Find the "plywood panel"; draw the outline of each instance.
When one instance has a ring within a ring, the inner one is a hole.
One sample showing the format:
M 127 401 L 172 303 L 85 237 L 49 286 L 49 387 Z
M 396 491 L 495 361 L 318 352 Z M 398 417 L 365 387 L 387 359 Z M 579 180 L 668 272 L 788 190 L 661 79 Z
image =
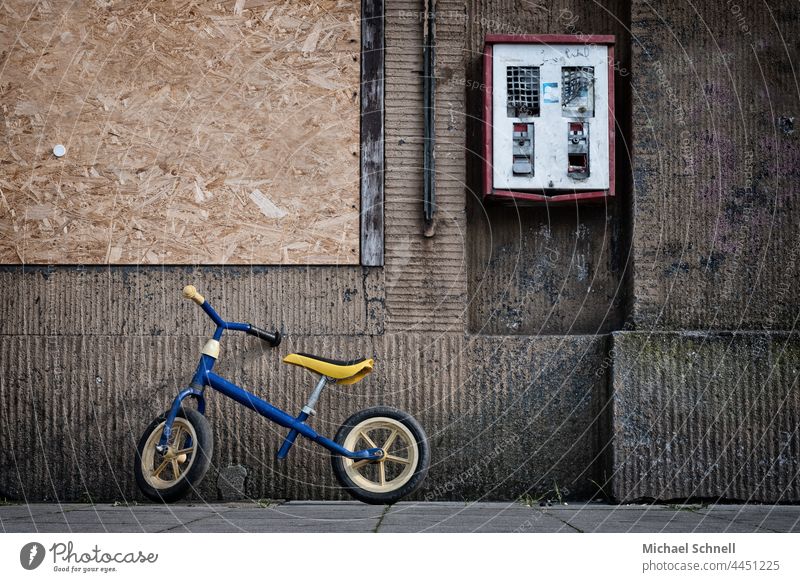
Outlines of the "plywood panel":
M 0 32 L 3 60 L 0 70 L 0 109 L 4 120 L 0 150 L 0 263 L 166 264 L 355 264 L 359 257 L 359 3 L 342 0 L 262 0 L 64 3 L 11 0 L 0 7 Z M 57 159 L 51 151 L 56 144 L 64 144 L 67 155 Z

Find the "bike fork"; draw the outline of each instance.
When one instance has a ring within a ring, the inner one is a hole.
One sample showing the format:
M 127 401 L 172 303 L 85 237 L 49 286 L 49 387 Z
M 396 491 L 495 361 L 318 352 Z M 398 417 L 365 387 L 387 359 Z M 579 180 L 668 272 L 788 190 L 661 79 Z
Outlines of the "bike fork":
M 191 386 L 181 391 L 174 400 L 166 419 L 162 435 L 156 448 L 159 453 L 164 453 L 167 449 L 167 444 L 172 431 L 173 424 L 175 419 L 184 399 L 191 396 L 198 400 L 198 412 L 204 415 L 205 409 L 205 401 L 202 388 L 192 384 Z

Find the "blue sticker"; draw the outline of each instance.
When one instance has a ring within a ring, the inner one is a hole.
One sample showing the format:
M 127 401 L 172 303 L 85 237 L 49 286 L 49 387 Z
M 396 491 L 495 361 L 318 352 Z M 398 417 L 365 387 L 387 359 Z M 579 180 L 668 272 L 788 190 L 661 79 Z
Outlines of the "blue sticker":
M 542 84 L 543 94 L 543 103 L 560 103 L 560 94 L 559 87 L 557 82 L 551 82 Z

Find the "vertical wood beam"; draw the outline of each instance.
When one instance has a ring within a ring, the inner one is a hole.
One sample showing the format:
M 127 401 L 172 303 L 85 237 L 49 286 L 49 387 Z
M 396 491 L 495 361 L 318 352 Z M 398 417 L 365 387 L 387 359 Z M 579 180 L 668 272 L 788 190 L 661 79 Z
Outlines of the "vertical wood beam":
M 384 146 L 384 0 L 362 0 L 361 34 L 362 38 L 361 59 L 361 215 L 361 264 L 365 266 L 384 266 L 384 175 L 385 169 Z

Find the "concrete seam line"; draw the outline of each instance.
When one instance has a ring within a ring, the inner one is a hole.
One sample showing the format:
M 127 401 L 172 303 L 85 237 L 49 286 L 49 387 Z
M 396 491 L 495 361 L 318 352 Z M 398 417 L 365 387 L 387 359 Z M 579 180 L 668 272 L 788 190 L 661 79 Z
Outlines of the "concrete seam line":
M 374 529 L 373 528 L 373 533 L 379 533 L 379 529 L 384 519 L 389 512 L 392 506 L 391 505 L 387 505 L 379 517 Z

